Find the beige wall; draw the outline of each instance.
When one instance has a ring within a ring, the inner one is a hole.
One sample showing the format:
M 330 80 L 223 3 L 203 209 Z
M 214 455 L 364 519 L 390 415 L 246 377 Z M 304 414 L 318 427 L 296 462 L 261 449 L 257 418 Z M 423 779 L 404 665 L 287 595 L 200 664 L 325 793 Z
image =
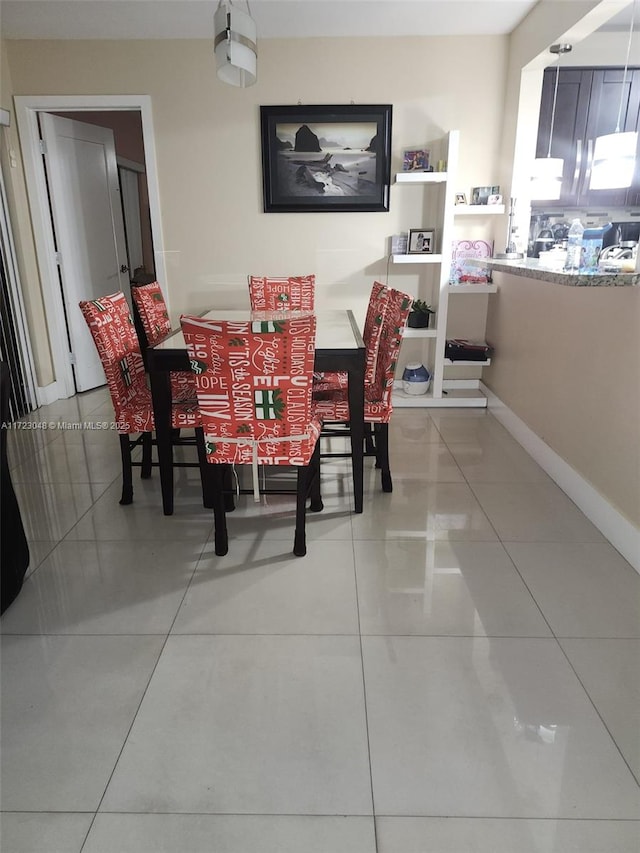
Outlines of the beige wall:
M 265 40 L 260 43 L 258 84 L 244 91 L 223 85 L 216 78 L 211 41 L 85 42 L 10 41 L 6 44 L 15 95 L 82 94 L 149 94 L 152 101 L 171 315 L 215 305 L 245 305 L 247 273 L 315 272 L 318 278 L 318 304 L 356 305 L 362 314 L 373 279 L 387 277 L 388 236 L 399 231 L 427 225 L 421 189 L 391 186 L 391 213 L 305 214 L 263 214 L 262 204 L 259 113 L 260 104 L 331 103 L 393 103 L 393 171 L 400 168 L 402 148 L 421 147 L 453 128 L 461 131 L 460 189 L 495 183 L 495 165 L 499 144 L 508 39 L 502 37 L 442 38 Z M 419 277 L 408 268 L 390 267 L 390 283 L 415 294 Z
M 497 344 L 495 357 L 482 376 L 486 385 L 542 439 L 634 525 L 640 525 L 640 287 L 568 287 L 500 273 L 494 274 L 500 290 L 492 302 L 486 336 Z

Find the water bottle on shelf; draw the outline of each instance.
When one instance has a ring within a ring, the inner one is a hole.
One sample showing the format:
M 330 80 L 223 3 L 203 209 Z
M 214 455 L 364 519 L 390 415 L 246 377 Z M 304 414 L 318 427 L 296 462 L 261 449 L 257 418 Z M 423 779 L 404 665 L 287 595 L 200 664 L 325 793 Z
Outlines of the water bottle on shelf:
M 573 221 L 568 233 L 567 252 L 564 270 L 570 272 L 578 272 L 581 266 L 582 258 L 582 248 L 584 228 L 579 219 L 576 217 Z

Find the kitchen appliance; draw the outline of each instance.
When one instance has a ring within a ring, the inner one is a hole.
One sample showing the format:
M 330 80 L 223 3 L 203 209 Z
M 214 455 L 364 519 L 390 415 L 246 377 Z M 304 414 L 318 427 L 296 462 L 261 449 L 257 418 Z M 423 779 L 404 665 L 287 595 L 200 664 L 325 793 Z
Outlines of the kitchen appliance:
M 535 239 L 532 257 L 540 257 L 540 252 L 547 252 L 551 250 L 555 243 L 554 234 L 550 228 L 542 228 Z
M 637 241 L 621 241 L 623 242 L 604 248 L 599 256 L 601 261 L 628 259 L 634 257 L 637 245 Z

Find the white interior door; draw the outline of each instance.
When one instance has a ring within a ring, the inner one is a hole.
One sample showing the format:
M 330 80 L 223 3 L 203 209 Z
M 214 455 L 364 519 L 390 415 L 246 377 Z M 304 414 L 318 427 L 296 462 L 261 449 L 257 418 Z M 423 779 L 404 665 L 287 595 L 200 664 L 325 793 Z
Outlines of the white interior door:
M 84 391 L 106 383 L 104 373 L 92 338 L 78 305 L 81 300 L 91 300 L 122 289 L 129 299 L 129 274 L 113 132 L 109 129 L 49 114 L 41 113 L 41 129 L 44 143 L 47 174 L 73 367 L 77 391 Z

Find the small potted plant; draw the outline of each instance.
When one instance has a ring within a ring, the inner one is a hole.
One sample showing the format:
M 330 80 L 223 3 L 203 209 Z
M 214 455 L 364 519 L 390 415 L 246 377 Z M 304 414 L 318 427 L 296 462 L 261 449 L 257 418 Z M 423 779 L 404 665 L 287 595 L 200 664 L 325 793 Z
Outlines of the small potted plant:
M 407 325 L 411 328 L 428 328 L 430 320 L 430 315 L 435 314 L 435 312 L 430 305 L 419 299 L 415 299 L 412 303 L 412 307 L 408 316 Z

